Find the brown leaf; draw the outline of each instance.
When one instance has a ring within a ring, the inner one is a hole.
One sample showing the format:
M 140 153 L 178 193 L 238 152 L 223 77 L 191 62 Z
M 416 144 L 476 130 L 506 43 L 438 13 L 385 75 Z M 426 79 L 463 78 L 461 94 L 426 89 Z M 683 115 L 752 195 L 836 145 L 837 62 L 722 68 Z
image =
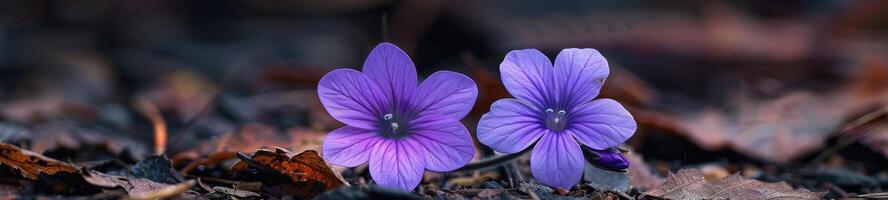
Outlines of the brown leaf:
M 624 154 L 629 162 L 629 169 L 628 173 L 629 179 L 630 184 L 634 187 L 649 189 L 661 184 L 663 181 L 661 177 L 653 174 L 651 170 L 644 161 L 638 154 L 632 153 Z
M 131 157 L 140 161 L 144 155 L 148 155 L 145 151 L 146 147 L 140 143 L 124 136 L 105 134 L 83 127 L 75 121 L 58 120 L 45 123 L 37 126 L 34 130 L 34 134 L 30 150 L 39 153 L 49 156 L 54 156 L 53 153 L 68 153 L 72 151 L 81 151 L 85 149 L 100 149 L 112 156 L 121 157 Z M 83 158 L 81 161 L 95 160 L 91 158 Z M 77 161 L 80 159 L 74 158 L 69 158 L 73 160 Z M 54 158 L 66 159 L 62 157 L 56 157 Z
M 110 175 L 91 170 L 84 173 L 83 178 L 89 183 L 100 187 L 113 188 L 120 187 L 127 191 L 130 198 L 135 199 L 159 199 L 176 196 L 186 191 L 195 185 L 195 181 L 191 180 L 181 183 L 172 185 L 154 182 L 144 178 L 136 178 Z
M 313 149 L 320 149 L 325 133 L 301 129 L 289 129 L 286 133 L 282 133 L 273 127 L 257 123 L 251 123 L 243 126 L 236 132 L 227 134 L 219 138 L 203 144 L 191 150 L 182 152 L 177 154 L 173 157 L 174 165 L 178 165 L 191 160 L 195 160 L 180 171 L 187 174 L 201 165 L 207 165 L 234 158 L 236 152 L 252 152 L 258 149 L 277 147 L 284 147 L 299 151 Z
M 682 169 L 674 175 L 670 176 L 663 184 L 654 189 L 644 193 L 642 196 L 650 196 L 669 199 L 821 199 L 827 192 L 812 192 L 806 189 L 794 189 L 784 182 L 772 183 L 767 183 L 752 179 L 747 179 L 738 174 L 734 174 L 714 181 L 708 181 L 704 179 L 704 174 L 700 171 L 696 169 Z
M 289 156 L 287 151 L 277 147 L 276 151 L 262 150 L 258 151 L 250 158 L 263 168 L 273 170 L 288 177 L 296 187 L 296 195 L 301 199 L 309 199 L 325 191 L 334 189 L 344 185 L 348 185 L 339 174 L 335 173 L 320 156 L 317 151 L 311 150 L 304 151 L 291 157 Z M 249 174 L 247 169 L 256 167 L 243 161 L 240 161 L 232 167 L 231 171 L 241 176 L 251 176 L 255 174 Z M 252 177 L 257 178 L 261 181 L 269 181 L 260 177 Z
M 295 147 L 306 149 L 317 149 L 320 145 L 324 135 L 323 133 L 299 129 L 289 129 L 286 133 L 282 133 L 273 127 L 257 123 L 251 123 L 243 126 L 235 133 L 226 135 L 214 141 L 202 146 L 198 151 L 205 152 L 213 152 L 221 150 L 244 152 L 251 152 L 261 148 L 284 147 L 288 148 Z M 308 145 L 312 146 L 305 148 Z
M 863 110 L 888 103 L 888 85 L 883 84 L 885 76 L 888 76 L 886 65 L 874 64 L 863 69 L 856 77 L 852 77 L 853 82 L 841 85 L 834 91 L 801 91 L 789 92 L 775 99 L 755 99 L 741 94 L 732 100 L 728 110 L 708 108 L 698 113 L 684 114 L 678 117 L 679 130 L 687 130 L 682 133 L 705 149 L 712 150 L 728 147 L 750 156 L 764 160 L 779 163 L 785 163 L 820 148 L 824 141 L 830 134 L 840 130 L 843 122 Z
M 62 172 L 68 172 L 75 173 L 79 171 L 78 169 L 71 165 L 51 158 L 46 157 L 37 153 L 21 149 L 8 143 L 0 143 L 0 162 L 4 166 L 8 166 L 19 172 L 24 177 L 35 181 L 41 173 L 50 175 Z

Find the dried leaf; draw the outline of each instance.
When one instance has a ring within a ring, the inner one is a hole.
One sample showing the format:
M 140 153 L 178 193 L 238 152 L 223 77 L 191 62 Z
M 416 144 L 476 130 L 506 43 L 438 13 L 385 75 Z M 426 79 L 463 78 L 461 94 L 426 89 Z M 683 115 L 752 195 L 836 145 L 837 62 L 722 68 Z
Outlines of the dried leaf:
M 648 189 L 653 188 L 663 183 L 663 179 L 659 176 L 655 175 L 644 161 L 639 154 L 631 153 L 625 155 L 629 162 L 629 169 L 628 174 L 630 183 L 633 187 L 642 188 Z
M 61 172 L 66 172 L 75 173 L 79 171 L 78 169 L 71 165 L 30 151 L 24 150 L 10 144 L 4 143 L 0 143 L 0 162 L 4 166 L 8 166 L 19 172 L 24 177 L 32 180 L 36 180 L 40 174 L 47 174 L 51 175 Z
M 131 167 L 131 176 L 138 178 L 145 178 L 156 182 L 169 184 L 178 183 L 175 172 L 172 167 L 171 161 L 164 156 L 152 156 L 140 161 Z
M 176 196 L 186 191 L 195 185 L 195 181 L 191 180 L 181 183 L 173 185 L 154 182 L 144 178 L 136 178 L 110 175 L 91 170 L 84 173 L 83 178 L 89 183 L 100 187 L 113 188 L 120 187 L 127 191 L 130 197 L 134 199 L 158 199 Z
M 790 92 L 775 99 L 766 100 L 754 99 L 741 95 L 732 100 L 731 109 L 722 110 L 716 109 L 706 109 L 702 112 L 679 116 L 679 129 L 691 139 L 705 149 L 712 150 L 729 147 L 744 154 L 764 160 L 779 163 L 788 162 L 814 150 L 818 150 L 830 134 L 840 130 L 843 121 L 868 108 L 888 104 L 888 87 L 883 82 L 888 73 L 884 65 L 873 65 L 866 68 L 853 78 L 854 82 L 842 85 L 833 91 L 802 91 Z
M 767 183 L 752 179 L 747 179 L 738 174 L 734 174 L 714 181 L 708 181 L 704 179 L 704 174 L 700 171 L 696 169 L 684 169 L 671 176 L 660 186 L 643 194 L 643 196 L 650 196 L 669 199 L 821 199 L 827 192 L 812 192 L 806 189 L 794 189 L 784 182 L 772 183 Z
M 203 155 L 215 152 L 229 151 L 242 152 L 252 152 L 257 149 L 277 147 L 283 147 L 303 150 L 314 149 L 319 149 L 321 143 L 325 134 L 318 132 L 300 129 L 291 129 L 284 133 L 273 127 L 258 123 L 250 123 L 243 126 L 234 133 L 224 135 L 218 139 L 201 145 L 187 153 L 194 152 Z
M 273 170 L 278 173 L 287 176 L 296 187 L 290 188 L 297 190 L 295 194 L 299 199 L 309 199 L 325 191 L 332 190 L 341 186 L 348 185 L 339 174 L 335 173 L 320 156 L 317 151 L 311 150 L 304 151 L 291 157 L 287 151 L 277 147 L 276 151 L 260 150 L 253 154 L 251 160 L 256 162 L 255 164 L 262 166 L 253 166 L 241 160 L 233 166 L 231 171 L 244 178 L 262 181 L 269 181 L 269 178 L 257 177 L 255 173 L 252 174 L 248 171 L 254 171 L 256 167 L 267 168 L 257 170 Z M 247 169 L 254 168 L 251 170 Z
M 30 150 L 42 154 L 60 159 L 68 159 L 76 161 L 86 161 L 104 159 L 108 159 L 104 157 L 96 158 L 82 158 L 77 156 L 87 156 L 90 154 L 73 154 L 72 152 L 82 151 L 85 149 L 98 149 L 111 156 L 118 158 L 129 158 L 139 160 L 143 157 L 148 154 L 144 145 L 127 137 L 116 135 L 104 134 L 88 128 L 83 127 L 75 121 L 53 121 L 39 125 L 34 130 L 34 137 Z M 66 155 L 57 157 L 53 153 L 61 153 Z
M 218 192 L 238 198 L 257 198 L 261 196 L 257 193 L 245 190 L 235 189 L 226 187 L 216 186 L 211 189 Z

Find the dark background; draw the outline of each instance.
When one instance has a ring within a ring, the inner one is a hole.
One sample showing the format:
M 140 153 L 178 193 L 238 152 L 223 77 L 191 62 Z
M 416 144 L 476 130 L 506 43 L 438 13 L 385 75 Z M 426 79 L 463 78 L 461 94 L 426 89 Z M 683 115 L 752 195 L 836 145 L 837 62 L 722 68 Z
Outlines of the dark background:
M 321 108 L 313 90 L 321 76 L 334 68 L 360 68 L 367 54 L 379 42 L 393 42 L 413 58 L 421 77 L 442 69 L 465 73 L 478 82 L 481 93 L 474 112 L 463 122 L 473 131 L 479 115 L 487 111 L 492 101 L 506 96 L 498 82 L 498 65 L 510 49 L 538 48 L 552 58 L 563 48 L 597 48 L 608 59 L 612 73 L 601 95 L 621 101 L 639 121 L 640 130 L 629 143 L 649 160 L 662 161 L 661 175 L 688 164 L 727 162 L 728 171 L 739 172 L 747 162 L 768 170 L 767 166 L 817 165 L 837 154 L 850 161 L 833 165 L 850 166 L 869 175 L 883 175 L 888 153 L 888 130 L 884 126 L 849 132 L 846 125 L 888 102 L 888 1 L 793 0 L 785 1 L 655 1 L 651 0 L 599 1 L 468 0 L 390 1 L 303 0 L 287 1 L 258 0 L 11 0 L 0 2 L 0 118 L 4 126 L 19 125 L 38 130 L 61 120 L 90 125 L 92 130 L 132 138 L 151 147 L 152 126 L 132 103 L 144 98 L 159 107 L 170 128 L 169 153 L 189 148 L 203 140 L 234 131 L 246 123 L 259 122 L 279 129 L 302 128 L 323 132 L 339 126 Z M 850 137 L 855 139 L 838 153 L 819 155 Z M 870 140 L 856 134 L 871 133 Z

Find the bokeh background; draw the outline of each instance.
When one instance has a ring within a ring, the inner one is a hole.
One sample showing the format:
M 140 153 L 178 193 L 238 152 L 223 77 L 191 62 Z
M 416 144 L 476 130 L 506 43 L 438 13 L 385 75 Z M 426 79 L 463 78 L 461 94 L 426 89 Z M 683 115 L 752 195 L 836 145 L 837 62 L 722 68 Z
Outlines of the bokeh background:
M 761 179 L 784 180 L 777 172 L 792 166 L 827 166 L 851 168 L 864 175 L 886 177 L 888 142 L 887 114 L 888 95 L 888 1 L 851 0 L 725 1 L 595 1 L 469 0 L 387 1 L 306 0 L 284 1 L 260 0 L 9 0 L 0 7 L 0 127 L 5 142 L 42 137 L 30 144 L 32 150 L 63 158 L 75 155 L 54 149 L 78 149 L 87 136 L 57 136 L 56 131 L 93 132 L 126 139 L 131 145 L 153 147 L 156 125 L 144 114 L 157 107 L 169 131 L 167 153 L 181 152 L 221 135 L 258 127 L 290 133 L 294 138 L 307 132 L 322 133 L 340 126 L 321 109 L 313 90 L 322 75 L 335 68 L 360 68 L 368 52 L 379 42 L 394 42 L 413 58 L 421 77 L 438 70 L 452 70 L 474 77 L 481 91 L 477 106 L 464 123 L 473 131 L 478 117 L 488 110 L 491 101 L 508 96 L 499 83 L 498 65 L 509 50 L 537 48 L 552 58 L 563 48 L 597 48 L 608 59 L 612 72 L 602 96 L 617 99 L 629 108 L 639 122 L 640 130 L 627 144 L 664 174 L 687 165 L 717 163 L 728 171 L 772 175 Z

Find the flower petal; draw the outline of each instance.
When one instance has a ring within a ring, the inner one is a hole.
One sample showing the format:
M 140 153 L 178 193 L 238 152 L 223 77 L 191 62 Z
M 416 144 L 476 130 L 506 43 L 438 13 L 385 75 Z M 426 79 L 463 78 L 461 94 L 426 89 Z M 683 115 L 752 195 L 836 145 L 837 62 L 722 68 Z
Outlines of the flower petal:
M 366 76 L 360 72 L 350 69 L 337 69 L 326 74 L 320 81 L 318 85 L 318 94 L 321 102 L 329 114 L 335 119 L 347 125 L 359 128 L 372 130 L 376 129 L 380 118 L 384 116 L 387 109 L 388 101 L 385 100 L 380 88 Z
M 431 75 L 421 83 L 417 91 L 417 95 L 414 99 L 413 107 L 418 116 L 427 115 L 446 115 L 456 119 L 462 119 L 470 111 L 474 104 L 478 94 L 478 90 L 476 84 L 468 77 L 459 73 L 447 71 L 440 71 Z
M 410 129 L 411 133 L 410 138 L 419 143 L 426 150 L 425 163 L 425 167 L 431 171 L 444 172 L 454 170 L 467 164 L 474 157 L 474 149 L 472 139 L 468 131 L 460 122 L 453 118 L 442 115 L 424 115 L 410 122 L 411 126 Z
M 378 185 L 385 187 L 399 189 L 405 191 L 412 191 L 419 183 L 423 176 L 425 160 L 423 156 L 427 154 L 422 146 L 413 140 L 405 139 L 386 139 L 378 142 L 374 148 L 371 154 L 369 167 L 371 176 Z
M 610 99 L 599 99 L 580 106 L 568 116 L 567 127 L 564 131 L 570 133 L 581 143 L 594 149 L 602 150 L 612 146 L 616 146 L 624 142 L 633 135 L 637 127 L 635 120 L 627 110 L 621 105 L 615 101 Z
M 554 74 L 558 87 L 557 91 L 559 92 L 558 99 L 561 99 L 560 106 L 565 109 L 572 109 L 594 99 L 598 94 L 603 84 L 609 73 L 609 69 L 607 61 L 596 49 L 580 49 L 573 48 L 562 50 L 555 59 L 555 70 Z
M 367 162 L 370 156 L 370 151 L 377 141 L 384 139 L 380 135 L 376 130 L 368 130 L 346 126 L 335 130 L 327 134 L 323 141 L 323 156 L 326 162 L 336 165 L 348 167 L 354 167 Z
M 390 43 L 381 43 L 374 48 L 366 60 L 363 66 L 363 73 L 372 80 L 376 82 L 382 90 L 383 94 L 394 104 L 397 109 L 405 108 L 417 87 L 417 75 L 415 67 L 412 61 L 406 53 L 396 46 Z
M 521 100 L 513 99 L 501 99 L 492 104 L 490 112 L 483 115 L 479 122 L 477 134 L 478 140 L 483 144 L 497 151 L 505 153 L 514 153 L 525 149 L 534 142 L 539 139 L 546 128 L 540 116 L 540 112 L 535 110 L 529 105 Z
M 545 109 L 550 106 L 555 102 L 555 86 L 552 63 L 546 56 L 536 49 L 525 49 L 523 50 L 514 50 L 509 52 L 500 66 L 501 78 L 505 87 L 509 93 L 518 99 L 523 100 L 540 109 Z
M 543 137 L 535 146 L 531 155 L 531 171 L 534 178 L 544 185 L 566 189 L 569 189 L 579 182 L 583 172 L 584 162 L 583 156 L 580 147 L 576 141 L 571 135 L 563 133 L 551 132 L 547 131 Z

